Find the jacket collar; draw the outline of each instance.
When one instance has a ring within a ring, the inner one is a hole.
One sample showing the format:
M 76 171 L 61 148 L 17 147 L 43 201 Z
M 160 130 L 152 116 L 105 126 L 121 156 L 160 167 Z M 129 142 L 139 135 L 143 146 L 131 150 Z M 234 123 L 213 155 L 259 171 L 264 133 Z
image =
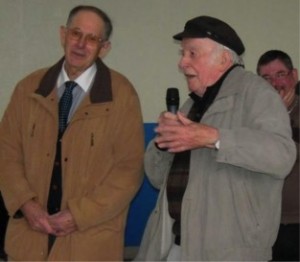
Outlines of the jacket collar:
M 112 101 L 111 75 L 108 67 L 98 58 L 96 61 L 97 70 L 93 84 L 90 91 L 90 99 L 92 103 L 100 103 Z M 55 87 L 57 79 L 62 67 L 65 58 L 64 57 L 61 59 L 46 72 L 39 85 L 35 93 L 41 95 L 45 97 L 49 95 Z

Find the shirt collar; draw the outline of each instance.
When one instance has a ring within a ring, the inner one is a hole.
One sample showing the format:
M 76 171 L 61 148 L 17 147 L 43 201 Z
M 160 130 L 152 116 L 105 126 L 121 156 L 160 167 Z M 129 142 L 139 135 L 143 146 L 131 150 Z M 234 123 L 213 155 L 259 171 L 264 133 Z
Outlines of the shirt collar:
M 87 92 L 89 89 L 94 79 L 97 69 L 97 68 L 94 62 L 90 67 L 83 72 L 80 76 L 73 80 L 84 90 L 82 91 Z M 64 62 L 61 70 L 58 77 L 57 82 L 57 87 L 60 88 L 65 82 L 70 81 L 70 80 L 65 70 L 65 62 Z

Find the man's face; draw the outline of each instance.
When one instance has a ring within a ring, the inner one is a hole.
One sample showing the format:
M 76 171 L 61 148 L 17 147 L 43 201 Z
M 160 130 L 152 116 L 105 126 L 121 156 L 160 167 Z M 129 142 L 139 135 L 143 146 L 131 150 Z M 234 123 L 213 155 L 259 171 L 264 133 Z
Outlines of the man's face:
M 61 42 L 65 52 L 65 64 L 66 70 L 70 78 L 75 78 L 78 76 L 94 63 L 100 53 L 102 49 L 106 48 L 105 43 L 108 42 L 103 41 L 105 29 L 104 21 L 100 17 L 94 13 L 90 11 L 81 11 L 75 15 L 70 23 L 67 27 L 61 27 Z
M 188 87 L 191 92 L 195 92 L 197 95 L 202 96 L 205 92 L 207 87 L 213 84 L 217 81 L 220 76 L 219 66 L 221 57 L 222 51 L 218 50 L 218 45 L 213 41 L 207 38 L 186 38 L 182 40 L 181 45 L 182 49 L 181 54 L 181 58 L 179 62 L 179 67 L 185 76 L 187 81 Z
M 271 84 L 278 92 L 283 99 L 289 92 L 291 92 L 295 88 L 298 81 L 298 74 L 296 69 L 290 70 L 279 60 L 277 59 L 265 65 L 260 66 L 259 69 L 259 75 L 261 76 Z

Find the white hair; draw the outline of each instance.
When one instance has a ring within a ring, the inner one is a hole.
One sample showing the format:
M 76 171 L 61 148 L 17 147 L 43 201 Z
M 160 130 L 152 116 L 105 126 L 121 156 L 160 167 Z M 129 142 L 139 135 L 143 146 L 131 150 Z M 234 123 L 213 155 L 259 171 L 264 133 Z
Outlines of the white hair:
M 229 48 L 225 46 L 223 46 L 224 49 L 228 51 L 230 52 L 228 53 L 230 53 L 233 64 L 236 64 L 244 66 L 244 62 L 242 57 L 237 54 L 236 52 Z
M 239 65 L 244 66 L 244 62 L 242 57 L 238 55 L 235 51 L 217 42 L 215 42 L 217 46 L 217 50 L 221 52 L 225 50 L 229 52 L 231 59 L 232 64 L 236 64 Z

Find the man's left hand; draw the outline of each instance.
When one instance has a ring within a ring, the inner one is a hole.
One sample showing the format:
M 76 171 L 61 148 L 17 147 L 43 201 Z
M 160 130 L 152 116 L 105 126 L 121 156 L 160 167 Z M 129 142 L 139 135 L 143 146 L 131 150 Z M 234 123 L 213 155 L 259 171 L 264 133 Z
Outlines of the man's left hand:
M 68 209 L 67 209 L 50 216 L 49 219 L 50 224 L 54 230 L 56 236 L 65 236 L 72 233 L 77 230 L 77 226 L 75 222 L 74 218 L 71 213 Z

